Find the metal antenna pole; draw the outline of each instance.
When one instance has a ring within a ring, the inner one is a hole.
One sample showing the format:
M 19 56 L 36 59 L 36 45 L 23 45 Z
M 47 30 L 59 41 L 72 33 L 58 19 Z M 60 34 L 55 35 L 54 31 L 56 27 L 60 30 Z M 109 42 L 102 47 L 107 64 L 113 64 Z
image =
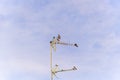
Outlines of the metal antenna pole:
M 51 76 L 51 80 L 53 80 L 53 76 L 52 69 L 52 48 L 50 44 L 50 68 Z
M 75 43 L 76 44 L 66 43 L 60 41 L 61 37 L 58 33 L 58 37 L 57 38 L 55 37 L 54 36 L 52 41 L 50 41 L 50 68 L 51 76 L 51 80 L 53 80 L 53 76 L 56 76 L 56 73 L 60 72 L 69 71 L 76 70 L 78 69 L 74 66 L 72 69 L 68 69 L 64 70 L 63 69 L 61 70 L 57 70 L 52 67 L 52 50 L 53 48 L 55 52 L 56 50 L 56 44 L 58 44 L 65 45 L 78 47 L 79 46 Z M 58 67 L 58 65 L 55 66 Z

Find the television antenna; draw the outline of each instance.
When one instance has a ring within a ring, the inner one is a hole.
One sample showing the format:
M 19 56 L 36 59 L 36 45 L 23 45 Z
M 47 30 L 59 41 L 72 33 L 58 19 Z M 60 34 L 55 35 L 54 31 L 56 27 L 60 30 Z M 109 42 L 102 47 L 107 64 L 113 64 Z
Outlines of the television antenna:
M 74 65 L 73 68 L 67 69 L 60 69 L 59 71 L 57 63 L 53 69 L 52 64 L 52 48 L 55 52 L 56 50 L 56 44 L 64 45 L 69 46 L 79 47 L 78 46 L 75 42 L 74 44 L 70 43 L 61 42 L 60 39 L 61 39 L 61 35 L 60 37 L 59 33 L 57 37 L 53 37 L 52 41 L 50 41 L 50 68 L 51 76 L 51 80 L 53 80 L 53 77 L 57 75 L 55 74 L 59 72 L 72 71 L 77 70 L 77 69 Z

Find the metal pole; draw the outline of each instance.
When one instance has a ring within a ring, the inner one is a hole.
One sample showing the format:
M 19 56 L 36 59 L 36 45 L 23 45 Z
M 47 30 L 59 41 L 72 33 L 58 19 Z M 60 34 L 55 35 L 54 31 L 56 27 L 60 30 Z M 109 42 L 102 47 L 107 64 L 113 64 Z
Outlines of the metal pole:
M 51 80 L 53 80 L 52 68 L 52 48 L 50 44 L 50 68 L 51 76 Z

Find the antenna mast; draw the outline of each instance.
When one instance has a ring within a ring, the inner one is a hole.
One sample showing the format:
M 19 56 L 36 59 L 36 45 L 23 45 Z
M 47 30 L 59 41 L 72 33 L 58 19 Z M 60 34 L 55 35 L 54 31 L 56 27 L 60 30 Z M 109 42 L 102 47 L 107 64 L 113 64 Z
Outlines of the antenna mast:
M 61 72 L 70 71 L 77 70 L 77 69 L 74 65 L 73 68 L 69 69 L 64 69 L 58 70 L 58 65 L 55 65 L 55 68 L 52 67 L 53 64 L 52 63 L 53 59 L 52 61 L 52 48 L 55 52 L 56 50 L 56 44 L 65 45 L 69 46 L 73 46 L 78 47 L 78 46 L 75 42 L 75 44 L 60 42 L 62 41 L 60 41 L 61 37 L 58 33 L 58 36 L 57 37 L 53 37 L 52 41 L 50 41 L 50 68 L 51 76 L 51 80 L 53 80 L 53 76 L 56 76 L 56 73 Z

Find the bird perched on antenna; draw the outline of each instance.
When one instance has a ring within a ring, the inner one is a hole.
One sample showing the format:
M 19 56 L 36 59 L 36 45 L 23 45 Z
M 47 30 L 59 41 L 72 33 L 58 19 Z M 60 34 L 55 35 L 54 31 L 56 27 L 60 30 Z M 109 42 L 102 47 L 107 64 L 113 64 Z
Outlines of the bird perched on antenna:
M 61 37 L 59 33 L 57 39 L 59 42 L 61 38 Z
M 51 47 L 55 50 L 53 51 L 56 51 L 56 44 L 66 45 L 69 46 L 73 46 L 78 47 L 78 46 L 75 42 L 74 44 L 62 42 L 60 41 L 61 39 L 61 37 L 59 33 L 57 37 L 54 36 L 52 41 L 50 41 L 50 43 Z

